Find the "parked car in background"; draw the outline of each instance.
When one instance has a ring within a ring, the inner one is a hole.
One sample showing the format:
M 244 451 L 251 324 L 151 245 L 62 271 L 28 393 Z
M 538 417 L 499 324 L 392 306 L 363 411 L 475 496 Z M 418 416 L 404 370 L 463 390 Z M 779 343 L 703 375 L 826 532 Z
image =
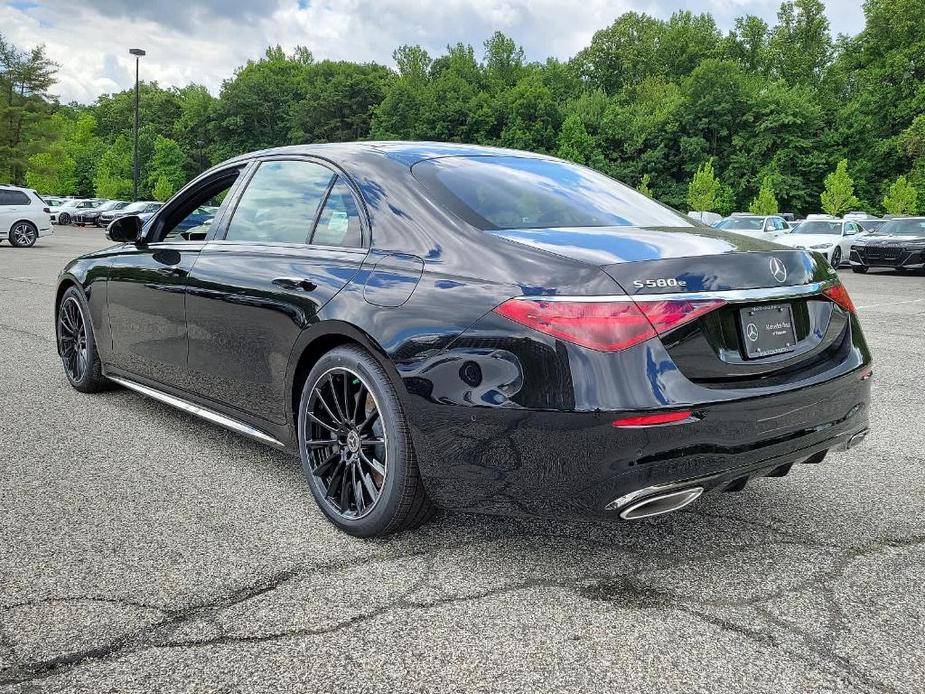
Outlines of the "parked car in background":
M 325 516 L 348 534 L 370 537 L 415 527 L 430 517 L 434 506 L 512 514 L 571 515 L 630 520 L 679 510 L 709 491 L 738 491 L 755 478 L 785 476 L 796 463 L 821 463 L 828 451 L 856 446 L 867 435 L 872 361 L 854 306 L 836 272 L 817 254 L 711 229 L 592 169 L 538 154 L 456 144 L 365 142 L 288 147 L 246 154 L 209 169 L 178 193 L 144 225 L 135 215 L 114 220 L 106 233 L 117 245 L 76 258 L 60 274 L 55 300 L 57 346 L 66 379 L 78 391 L 94 392 L 116 383 L 301 457 L 307 485 Z M 188 215 L 224 195 L 206 238 L 187 238 L 178 230 Z
M 782 235 L 790 232 L 790 227 L 784 219 L 778 215 L 765 216 L 737 213 L 714 224 L 715 228 L 765 240 L 773 240 Z
M 916 269 L 925 271 L 925 217 L 906 217 L 888 220 L 878 231 L 864 236 L 851 244 L 849 259 L 854 272 L 865 273 L 872 267 L 892 268 L 900 272 Z
M 74 218 L 74 223 L 78 226 L 87 226 L 91 225 L 100 226 L 99 221 L 100 215 L 105 212 L 119 210 L 125 207 L 130 203 L 126 201 L 113 200 L 109 200 L 96 207 L 79 211 Z
M 15 247 L 31 247 L 39 237 L 53 233 L 51 226 L 50 208 L 35 190 L 7 185 L 0 185 L 0 240 L 7 240 Z
M 155 201 L 137 201 L 128 204 L 119 209 L 102 212 L 98 219 L 98 226 L 105 227 L 115 219 L 128 215 L 141 215 L 153 213 L 164 205 L 163 203 Z
M 97 199 L 81 199 L 64 203 L 51 211 L 51 219 L 53 223 L 64 225 L 68 225 L 73 221 L 77 214 L 96 208 L 102 204 L 105 200 Z
M 702 222 L 707 225 L 714 226 L 718 222 L 722 220 L 722 216 L 715 212 L 703 211 L 689 211 L 687 215 L 692 218 Z
M 779 242 L 792 247 L 817 251 L 824 254 L 831 265 L 836 268 L 849 257 L 852 240 L 858 235 L 864 233 L 863 228 L 856 221 L 834 218 L 818 219 L 808 218 L 785 237 L 778 239 Z

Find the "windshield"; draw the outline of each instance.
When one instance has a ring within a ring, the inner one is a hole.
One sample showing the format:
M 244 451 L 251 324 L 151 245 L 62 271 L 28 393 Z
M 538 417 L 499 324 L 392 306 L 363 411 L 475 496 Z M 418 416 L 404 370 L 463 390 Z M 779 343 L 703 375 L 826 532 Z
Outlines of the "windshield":
M 121 209 L 126 212 L 138 212 L 142 211 L 147 207 L 148 203 L 146 202 L 134 202 Z
M 412 167 L 413 174 L 441 204 L 477 228 L 486 229 L 510 229 L 621 226 L 654 227 L 693 227 L 696 223 L 681 214 L 618 182 L 592 170 L 572 164 L 536 158 L 509 156 L 453 156 L 420 161 Z
M 792 231 L 793 234 L 810 234 L 841 235 L 842 231 L 842 223 L 839 221 L 803 221 L 797 228 Z
M 108 201 L 99 205 L 98 209 L 103 210 L 118 209 L 121 204 L 123 204 L 118 201 Z
M 892 235 L 906 235 L 925 236 L 925 218 L 908 218 L 906 219 L 897 219 L 889 221 L 880 228 L 878 233 Z
M 739 230 L 762 230 L 764 227 L 764 218 L 740 218 L 732 217 L 718 222 L 716 228 L 722 229 Z

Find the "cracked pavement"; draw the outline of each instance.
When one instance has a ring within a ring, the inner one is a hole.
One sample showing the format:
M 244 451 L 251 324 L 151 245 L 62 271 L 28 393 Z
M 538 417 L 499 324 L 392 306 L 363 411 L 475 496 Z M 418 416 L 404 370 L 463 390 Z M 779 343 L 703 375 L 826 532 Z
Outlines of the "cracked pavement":
M 822 465 L 796 466 L 787 478 L 758 480 L 740 493 L 710 495 L 679 513 L 634 523 L 536 520 L 444 513 L 418 531 L 378 541 L 357 540 L 336 532 L 315 507 L 296 460 L 123 389 L 86 396 L 69 388 L 54 349 L 52 303 L 56 274 L 70 257 L 107 244 L 100 231 L 61 227 L 31 249 L 0 248 L 0 692 L 502 691 L 921 692 L 925 678 L 925 426 L 925 277 L 840 272 L 858 308 L 876 359 L 871 437 L 849 453 L 832 453 Z

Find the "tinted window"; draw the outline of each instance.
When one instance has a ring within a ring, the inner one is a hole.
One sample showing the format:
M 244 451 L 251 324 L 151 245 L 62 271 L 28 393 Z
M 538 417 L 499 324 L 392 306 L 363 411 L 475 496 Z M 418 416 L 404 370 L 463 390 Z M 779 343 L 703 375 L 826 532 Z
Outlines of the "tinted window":
M 328 169 L 313 163 L 301 161 L 271 161 L 261 163 L 240 199 L 227 229 L 226 239 L 268 242 L 307 243 L 317 211 L 324 197 L 333 175 Z
M 0 190 L 0 205 L 29 205 L 30 203 L 29 197 L 24 192 L 13 190 Z
M 362 246 L 362 233 L 359 213 L 352 193 L 348 185 L 343 180 L 338 179 L 333 186 L 319 218 L 317 226 L 311 240 L 313 245 L 356 247 Z
M 925 236 L 925 218 L 908 218 L 904 219 L 898 219 L 890 221 L 884 224 L 879 231 L 879 233 L 895 235 L 908 235 Z
M 508 156 L 474 156 L 470 157 L 446 157 L 423 161 L 413 165 L 412 172 L 441 204 L 475 226 L 484 229 L 621 226 L 690 227 L 695 225 L 690 219 L 607 177 L 584 167 L 550 160 Z
M 761 218 L 740 218 L 730 217 L 716 224 L 716 228 L 727 230 L 751 230 L 760 231 L 764 229 L 764 220 Z
M 793 231 L 794 234 L 818 234 L 841 235 L 842 231 L 842 223 L 838 221 L 804 221 L 798 228 Z

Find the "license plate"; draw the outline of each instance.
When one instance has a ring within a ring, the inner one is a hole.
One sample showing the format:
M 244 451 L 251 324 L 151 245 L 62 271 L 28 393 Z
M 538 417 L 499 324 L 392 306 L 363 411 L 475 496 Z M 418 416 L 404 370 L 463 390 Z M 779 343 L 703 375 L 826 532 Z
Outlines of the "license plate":
M 787 304 L 775 304 L 740 309 L 740 320 L 747 358 L 765 357 L 794 351 L 796 340 L 791 306 Z

